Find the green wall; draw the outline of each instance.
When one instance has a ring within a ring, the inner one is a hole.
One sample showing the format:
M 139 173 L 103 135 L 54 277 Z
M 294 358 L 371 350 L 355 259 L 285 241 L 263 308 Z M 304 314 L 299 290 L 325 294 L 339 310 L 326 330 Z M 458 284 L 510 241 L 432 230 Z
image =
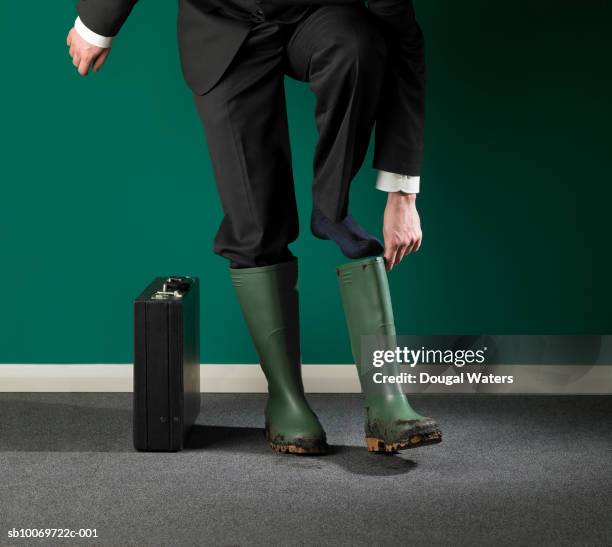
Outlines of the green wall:
M 215 363 L 256 361 L 228 279 L 225 261 L 211 253 L 212 239 L 221 217 L 204 140 L 190 95 L 180 75 L 175 36 L 175 2 L 141 1 L 117 42 L 101 75 L 80 80 L 68 59 L 64 37 L 75 15 L 72 2 L 1 2 L 0 7 L 1 117 L 0 218 L 1 267 L 0 362 L 29 363 L 131 362 L 132 297 L 154 276 L 169 272 L 188 273 L 202 277 L 202 361 Z M 429 77 L 427 150 L 420 207 L 424 230 L 423 250 L 390 275 L 399 333 L 406 334 L 505 333 L 612 333 L 610 244 L 612 80 L 610 75 L 612 3 L 601 0 L 563 2 L 522 0 L 514 2 L 419 0 L 416 4 L 428 44 Z M 312 117 L 314 101 L 305 85 L 288 81 L 290 120 L 303 233 L 293 249 L 300 258 L 305 363 L 350 362 L 350 358 L 333 267 L 344 260 L 330 243 L 316 240 L 306 230 L 310 203 L 311 157 L 316 138 Z M 375 175 L 368 162 L 353 185 L 352 210 L 368 228 L 379 232 L 385 196 L 373 189 Z

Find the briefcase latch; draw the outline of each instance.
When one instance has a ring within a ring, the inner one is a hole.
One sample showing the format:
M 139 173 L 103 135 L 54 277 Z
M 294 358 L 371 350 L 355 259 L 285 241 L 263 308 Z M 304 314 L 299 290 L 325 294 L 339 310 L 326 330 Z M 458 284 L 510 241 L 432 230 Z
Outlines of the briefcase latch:
M 189 289 L 191 285 L 189 277 L 169 277 L 163 284 L 161 290 L 157 291 L 153 294 L 152 298 L 161 300 L 175 297 L 178 298 L 182 298 Z

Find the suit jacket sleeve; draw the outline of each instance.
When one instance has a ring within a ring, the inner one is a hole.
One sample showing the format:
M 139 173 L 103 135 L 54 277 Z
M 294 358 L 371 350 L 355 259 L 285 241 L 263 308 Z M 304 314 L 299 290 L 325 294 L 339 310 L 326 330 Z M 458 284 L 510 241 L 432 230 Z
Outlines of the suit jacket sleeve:
M 387 42 L 387 71 L 377 118 L 376 139 L 374 164 L 377 169 L 410 176 L 420 176 L 423 156 L 426 87 L 426 72 L 424 42 L 424 36 L 418 23 L 411 0 L 369 0 L 368 6 L 371 13 L 379 22 Z
M 111 37 L 117 34 L 131 12 L 134 6 L 138 0 L 80 0 L 77 6 L 77 10 L 82 21 L 92 31 L 103 36 Z

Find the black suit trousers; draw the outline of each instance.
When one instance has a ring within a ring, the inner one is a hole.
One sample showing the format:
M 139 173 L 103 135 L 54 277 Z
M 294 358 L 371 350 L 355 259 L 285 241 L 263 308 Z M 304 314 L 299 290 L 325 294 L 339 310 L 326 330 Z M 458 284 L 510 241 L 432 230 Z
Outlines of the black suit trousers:
M 309 83 L 317 98 L 316 120 L 320 136 L 314 159 L 313 201 L 331 220 L 338 221 L 347 213 L 349 184 L 363 161 L 372 126 L 376 120 L 375 168 L 408 175 L 420 175 L 423 142 L 425 79 L 423 36 L 415 18 L 411 0 L 368 0 L 366 9 L 364 0 L 179 0 L 178 34 L 184 75 L 193 92 L 204 124 L 225 215 L 215 241 L 216 252 L 243 266 L 269 265 L 291 257 L 287 246 L 296 238 L 298 229 L 290 156 L 283 79 L 287 75 Z M 138 0 L 79 0 L 78 12 L 85 25 L 99 34 L 110 36 L 117 34 Z
M 214 250 L 231 261 L 234 266 L 253 267 L 274 264 L 292 259 L 288 247 L 298 236 L 298 219 L 293 180 L 284 85 L 285 75 L 308 83 L 316 97 L 316 120 L 319 136 L 314 158 L 313 202 L 333 222 L 346 217 L 350 184 L 363 162 L 379 107 L 381 89 L 386 72 L 386 44 L 375 22 L 364 6 L 356 5 L 314 7 L 298 22 L 287 24 L 267 22 L 254 26 L 229 67 L 218 83 L 204 95 L 193 95 L 204 126 L 224 217 L 215 239 Z

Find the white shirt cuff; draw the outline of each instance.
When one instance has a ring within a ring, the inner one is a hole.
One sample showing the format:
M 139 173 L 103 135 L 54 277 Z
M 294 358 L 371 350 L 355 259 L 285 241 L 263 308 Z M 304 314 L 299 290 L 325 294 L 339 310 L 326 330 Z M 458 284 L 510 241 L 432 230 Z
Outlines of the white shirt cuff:
M 378 176 L 376 186 L 377 189 L 385 192 L 401 192 L 413 194 L 419 193 L 420 189 L 420 176 L 411 176 L 396 174 L 380 170 Z
M 74 27 L 78 34 L 86 41 L 92 45 L 103 48 L 110 48 L 112 44 L 113 37 L 108 37 L 100 35 L 92 31 L 81 21 L 80 17 L 77 17 L 75 22 Z

